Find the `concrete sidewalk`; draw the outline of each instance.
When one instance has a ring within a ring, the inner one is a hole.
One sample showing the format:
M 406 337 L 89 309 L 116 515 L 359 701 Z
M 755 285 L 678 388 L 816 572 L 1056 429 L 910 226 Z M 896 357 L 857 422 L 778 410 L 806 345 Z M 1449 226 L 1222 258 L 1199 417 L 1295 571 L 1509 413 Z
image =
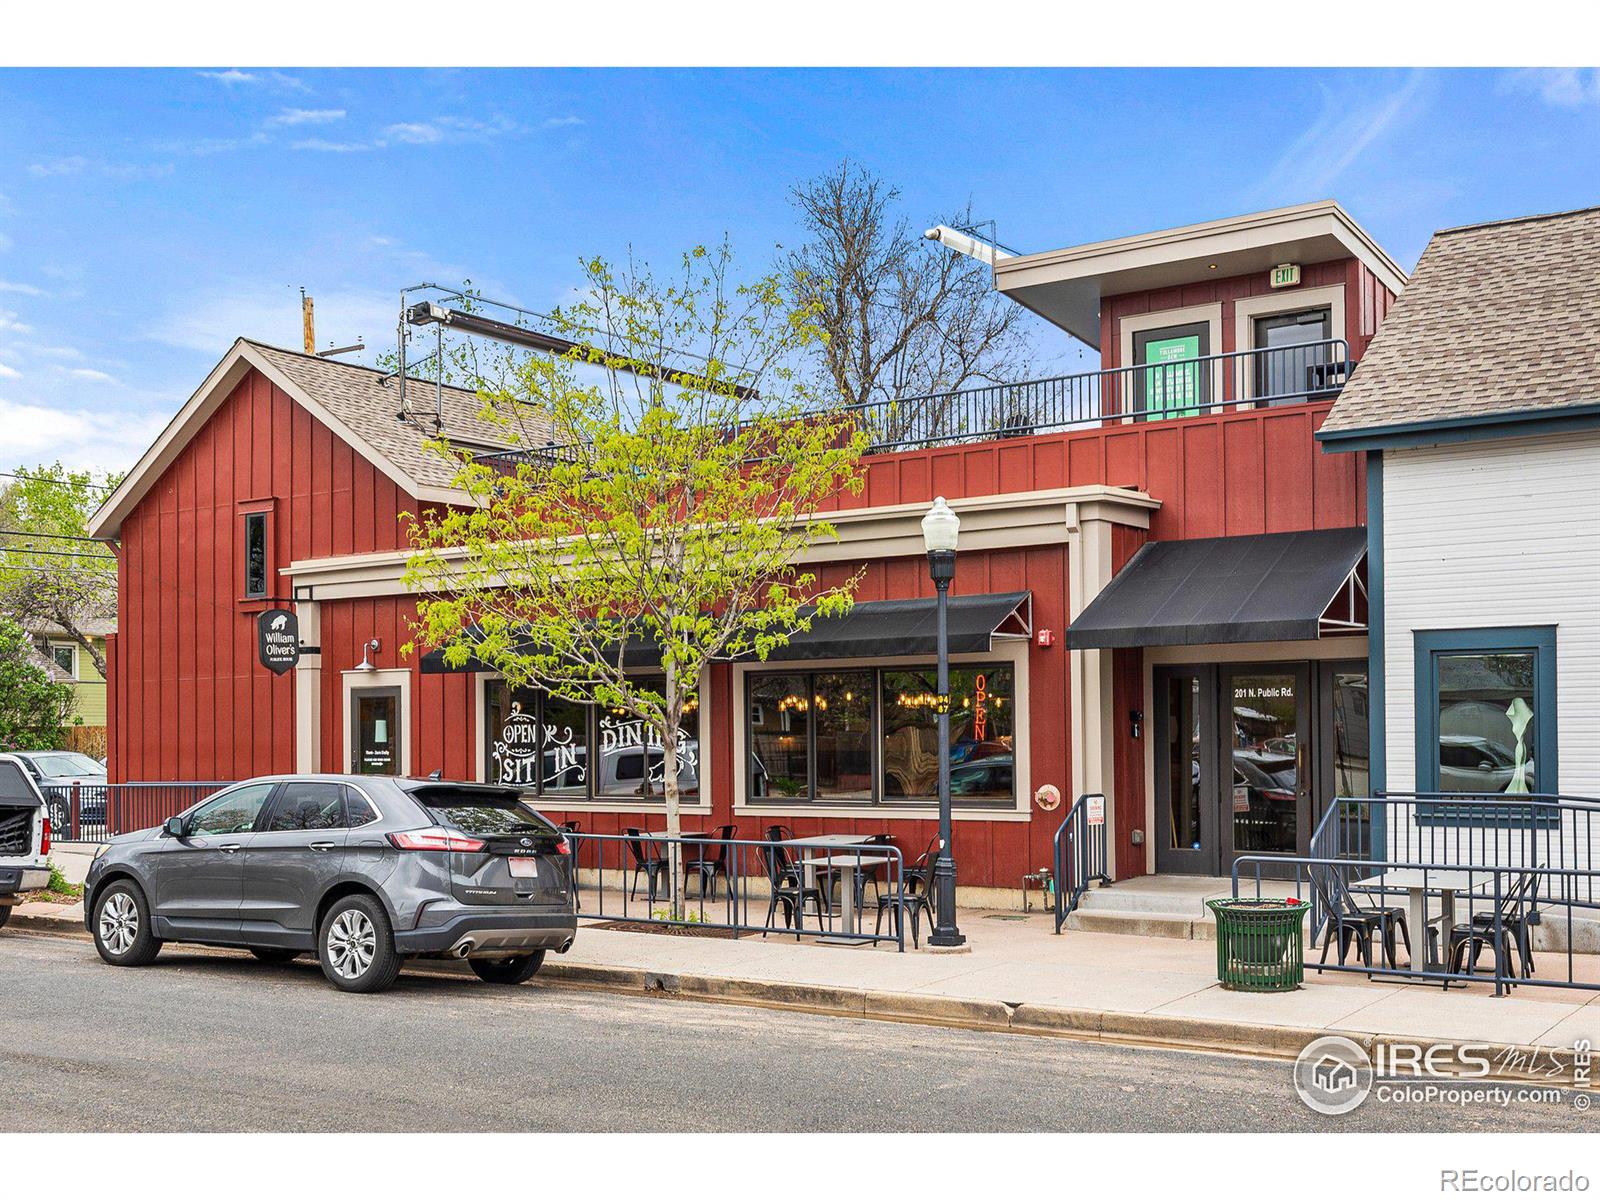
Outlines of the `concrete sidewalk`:
M 1372 1048 L 1377 1042 L 1484 1043 L 1521 1053 L 1524 1065 L 1539 1050 L 1539 1070 L 1497 1069 L 1497 1074 L 1544 1077 L 1554 1051 L 1568 1051 L 1581 1038 L 1600 1045 L 1600 993 L 1525 986 L 1497 999 L 1488 984 L 1453 989 L 1369 981 L 1357 974 L 1307 972 L 1306 986 L 1287 995 L 1226 992 L 1217 985 L 1214 942 L 1071 931 L 1056 937 L 1049 916 L 964 910 L 960 919 L 972 952 L 955 956 L 869 947 L 837 947 L 776 935 L 735 939 L 599 929 L 584 921 L 572 952 L 551 957 L 541 977 L 614 990 L 976 1028 L 1226 1049 L 1260 1055 L 1293 1056 L 1309 1041 L 1328 1033 L 1341 1033 Z M 32 904 L 16 909 L 14 926 L 83 935 L 82 906 Z M 1600 959 L 1582 956 L 1579 970 L 1600 981 Z M 1542 968 L 1552 976 L 1566 967 L 1552 956 Z

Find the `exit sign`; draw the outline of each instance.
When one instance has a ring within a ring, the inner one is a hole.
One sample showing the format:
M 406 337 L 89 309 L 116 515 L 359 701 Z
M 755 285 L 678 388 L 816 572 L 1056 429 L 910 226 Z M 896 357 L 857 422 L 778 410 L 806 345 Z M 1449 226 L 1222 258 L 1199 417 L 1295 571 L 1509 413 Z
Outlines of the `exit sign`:
M 1273 289 L 1297 286 L 1301 283 L 1301 267 L 1297 264 L 1281 264 L 1272 269 L 1270 279 L 1270 285 Z

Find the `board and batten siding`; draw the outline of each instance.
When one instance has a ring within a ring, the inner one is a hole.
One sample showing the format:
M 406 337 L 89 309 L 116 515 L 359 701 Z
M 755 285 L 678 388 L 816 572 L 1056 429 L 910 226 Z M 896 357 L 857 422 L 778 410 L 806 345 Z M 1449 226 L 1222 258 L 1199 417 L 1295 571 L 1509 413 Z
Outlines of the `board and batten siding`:
M 1600 432 L 1391 451 L 1384 454 L 1384 613 L 1386 660 L 1388 787 L 1399 791 L 1416 788 L 1414 631 L 1556 625 L 1559 789 L 1569 795 L 1600 797 Z

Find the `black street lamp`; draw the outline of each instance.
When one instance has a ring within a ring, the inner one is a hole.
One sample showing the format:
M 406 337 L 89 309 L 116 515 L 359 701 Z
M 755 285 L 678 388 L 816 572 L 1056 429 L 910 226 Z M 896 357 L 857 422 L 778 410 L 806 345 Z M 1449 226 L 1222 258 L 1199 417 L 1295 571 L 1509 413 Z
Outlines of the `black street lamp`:
M 937 590 L 937 655 L 939 847 L 934 870 L 936 900 L 933 930 L 928 941 L 932 948 L 955 948 L 966 943 L 957 926 L 955 896 L 956 874 L 952 851 L 949 722 L 950 702 L 947 617 L 949 588 L 953 579 L 960 521 L 941 495 L 921 521 L 931 578 Z

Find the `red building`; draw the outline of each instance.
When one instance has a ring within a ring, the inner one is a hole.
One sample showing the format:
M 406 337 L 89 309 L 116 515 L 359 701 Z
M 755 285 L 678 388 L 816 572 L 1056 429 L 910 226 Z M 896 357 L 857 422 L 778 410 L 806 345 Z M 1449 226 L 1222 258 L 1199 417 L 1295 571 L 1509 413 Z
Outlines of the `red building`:
M 1313 436 L 1406 277 L 1337 205 L 1326 202 L 999 261 L 999 289 L 1101 352 L 1101 371 L 971 393 L 962 411 L 1012 414 L 956 430 L 947 400 L 924 400 L 915 445 L 889 445 L 867 457 L 864 493 L 840 499 L 839 540 L 812 552 L 828 574 L 867 568 L 852 626 L 817 636 L 784 661 L 717 666 L 702 683 L 688 825 L 893 834 L 910 859 L 935 830 L 930 647 L 918 624 L 932 597 L 918 521 L 939 494 L 963 519 L 955 589 L 964 639 L 953 661 L 954 850 L 963 888 L 1002 889 L 970 898 L 1014 903 L 1022 874 L 1047 865 L 1062 813 L 1047 793 L 1105 792 L 1113 874 L 1220 872 L 1237 853 L 1299 852 L 1329 796 L 1365 792 L 1364 468 L 1360 454 L 1323 455 Z M 269 772 L 363 770 L 518 780 L 547 814 L 602 833 L 662 822 L 648 745 L 602 713 L 506 692 L 498 678 L 399 658 L 414 604 L 400 583 L 406 552 L 401 513 L 458 501 L 446 465 L 421 448 L 437 417 L 455 444 L 497 449 L 471 394 L 411 385 L 403 412 L 397 385 L 375 371 L 239 340 L 95 517 L 94 534 L 118 544 L 121 603 L 109 661 L 112 780 L 231 780 Z M 292 607 L 306 651 L 290 673 L 275 676 L 258 663 L 256 615 L 268 607 Z M 527 735 L 540 740 L 542 768 L 507 749 Z M 921 601 L 885 613 L 881 601 Z

